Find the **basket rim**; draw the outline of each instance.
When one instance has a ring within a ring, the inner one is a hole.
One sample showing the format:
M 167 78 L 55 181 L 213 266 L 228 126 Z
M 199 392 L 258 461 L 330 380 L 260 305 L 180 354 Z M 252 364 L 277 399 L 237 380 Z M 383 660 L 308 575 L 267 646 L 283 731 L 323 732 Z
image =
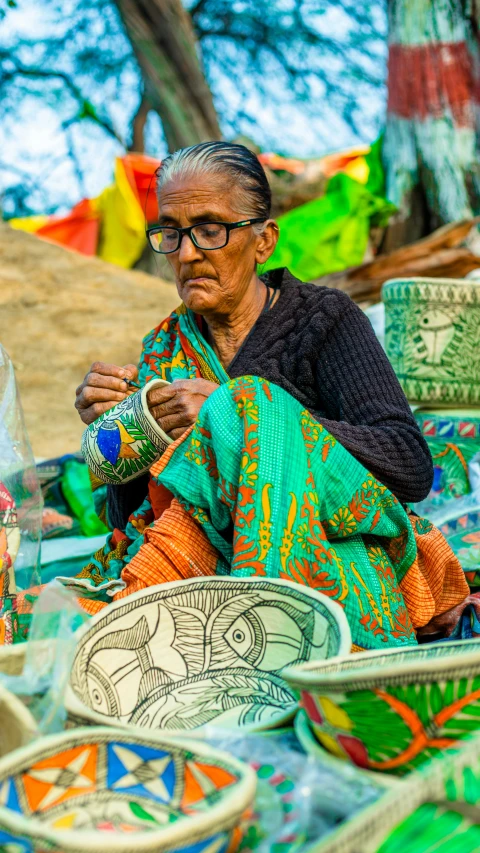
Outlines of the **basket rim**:
M 429 657 L 427 645 L 363 652 L 357 655 L 339 656 L 329 658 L 327 662 L 312 661 L 286 668 L 282 672 L 282 676 L 292 687 L 307 690 L 333 692 L 353 692 L 359 690 L 404 683 L 426 683 L 436 680 L 440 676 L 456 679 L 480 675 L 480 640 L 469 640 L 448 641 L 431 645 L 432 650 L 438 650 L 437 655 Z M 454 654 L 450 652 L 467 647 L 464 653 Z M 408 661 L 408 655 L 412 655 L 412 660 Z M 375 663 L 383 659 L 376 668 Z M 401 654 L 402 660 L 395 661 Z
M 46 736 L 0 759 L 0 780 L 7 778 L 27 761 L 41 760 L 43 751 L 57 747 L 59 751 L 85 743 L 100 742 L 107 743 L 121 740 L 159 748 L 172 746 L 195 754 L 197 758 L 221 764 L 238 776 L 238 782 L 230 789 L 223 789 L 221 801 L 210 806 L 208 811 L 185 815 L 185 819 L 148 832 L 116 837 L 112 836 L 102 839 L 106 853 L 131 853 L 133 849 L 139 853 L 163 853 L 190 840 L 207 838 L 209 832 L 233 829 L 253 800 L 256 788 L 256 775 L 250 766 L 225 752 L 193 738 L 182 737 L 117 727 L 86 726 Z M 8 832 L 21 833 L 24 837 L 53 844 L 67 853 L 98 853 L 100 839 L 97 831 L 90 830 L 67 833 L 53 829 L 35 816 L 16 813 L 4 806 L 0 806 L 0 826 Z

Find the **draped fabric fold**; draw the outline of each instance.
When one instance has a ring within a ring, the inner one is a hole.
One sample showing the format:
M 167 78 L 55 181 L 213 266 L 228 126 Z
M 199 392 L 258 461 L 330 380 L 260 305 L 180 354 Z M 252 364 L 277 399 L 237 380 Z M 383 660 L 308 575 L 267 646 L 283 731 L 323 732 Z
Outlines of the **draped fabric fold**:
M 125 532 L 115 531 L 103 552 L 97 554 L 83 571 L 82 582 L 92 579 L 88 599 L 79 591 L 81 604 L 92 613 L 114 600 L 156 583 L 209 574 L 280 578 L 307 585 L 337 601 L 345 609 L 356 650 L 416 644 L 416 629 L 461 603 L 470 593 L 460 565 L 439 532 L 424 520 L 409 516 L 396 498 L 286 391 L 256 376 L 230 380 L 200 331 L 195 317 L 182 306 L 145 339 L 140 371 L 141 385 L 157 375 L 168 380 L 203 377 L 217 382 L 220 387 L 205 403 L 193 428 L 173 444 L 151 470 L 150 498 L 131 516 Z

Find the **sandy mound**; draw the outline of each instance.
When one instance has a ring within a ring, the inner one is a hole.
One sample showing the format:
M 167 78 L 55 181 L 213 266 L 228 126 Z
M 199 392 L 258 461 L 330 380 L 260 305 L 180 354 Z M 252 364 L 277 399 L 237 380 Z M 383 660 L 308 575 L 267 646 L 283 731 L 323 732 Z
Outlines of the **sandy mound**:
M 0 221 L 0 340 L 14 363 L 31 443 L 36 456 L 49 457 L 78 449 L 83 426 L 73 405 L 75 389 L 95 359 L 119 364 L 137 363 L 142 337 L 180 302 L 175 287 L 158 278 L 138 272 L 126 271 L 96 259 L 87 258 L 30 235 L 14 230 Z

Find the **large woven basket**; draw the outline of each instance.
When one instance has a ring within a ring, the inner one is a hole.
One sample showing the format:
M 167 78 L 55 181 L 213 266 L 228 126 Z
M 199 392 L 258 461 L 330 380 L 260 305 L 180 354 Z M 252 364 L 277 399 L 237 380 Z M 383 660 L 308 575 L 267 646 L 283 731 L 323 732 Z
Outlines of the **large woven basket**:
M 321 661 L 338 654 L 349 654 L 351 646 L 351 635 L 343 609 L 328 597 L 306 587 L 287 581 L 251 578 L 204 577 L 154 586 L 113 603 L 91 619 L 79 638 L 65 701 L 71 724 L 93 722 L 105 725 L 131 724 L 147 729 L 162 729 L 169 732 L 194 730 L 208 723 L 259 730 L 282 726 L 292 718 L 297 708 L 297 699 L 281 676 L 285 665 L 307 660 Z
M 311 662 L 287 668 L 283 672 L 284 679 L 299 692 L 312 729 L 322 746 L 337 756 L 341 756 L 366 769 L 404 776 L 474 732 L 480 732 L 480 641 L 476 639 L 426 644 L 415 647 L 399 648 L 334 658 L 324 662 Z
M 18 643 L 20 644 L 8 645 L 0 645 L 0 673 L 10 676 L 16 676 L 22 673 L 24 666 L 26 657 L 27 643 Z
M 41 738 L 0 761 L 0 850 L 41 851 L 65 853 L 180 853 L 186 849 L 200 853 L 229 851 L 234 852 L 241 837 L 241 827 L 246 810 L 250 809 L 255 795 L 256 781 L 254 772 L 246 765 L 227 754 L 195 741 L 116 729 L 91 727 Z
M 473 852 L 480 848 L 480 738 L 477 734 L 463 744 L 461 750 L 442 753 L 440 758 L 434 759 L 420 771 L 410 774 L 399 787 L 393 788 L 373 804 L 353 817 L 332 833 L 308 849 L 310 853 L 434 853 L 449 849 Z
M 0 685 L 0 758 L 16 749 L 29 743 L 37 734 L 37 728 L 36 723 L 32 715 L 19 698 Z
M 385 305 L 385 346 L 387 354 L 409 401 L 413 403 L 431 402 L 447 406 L 480 405 L 480 282 L 450 279 L 407 278 L 390 280 L 382 288 L 382 298 Z

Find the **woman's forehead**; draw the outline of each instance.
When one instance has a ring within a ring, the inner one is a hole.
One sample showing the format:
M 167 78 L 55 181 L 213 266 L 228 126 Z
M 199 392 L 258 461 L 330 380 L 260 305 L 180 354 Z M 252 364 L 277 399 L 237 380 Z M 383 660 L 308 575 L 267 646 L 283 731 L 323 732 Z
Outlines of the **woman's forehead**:
M 204 218 L 208 219 L 217 218 L 222 219 L 237 215 L 239 210 L 233 205 L 235 196 L 231 184 L 214 177 L 199 179 L 179 180 L 173 179 L 165 184 L 159 192 L 159 212 L 161 217 L 169 217 L 187 219 L 191 221 L 200 221 Z

